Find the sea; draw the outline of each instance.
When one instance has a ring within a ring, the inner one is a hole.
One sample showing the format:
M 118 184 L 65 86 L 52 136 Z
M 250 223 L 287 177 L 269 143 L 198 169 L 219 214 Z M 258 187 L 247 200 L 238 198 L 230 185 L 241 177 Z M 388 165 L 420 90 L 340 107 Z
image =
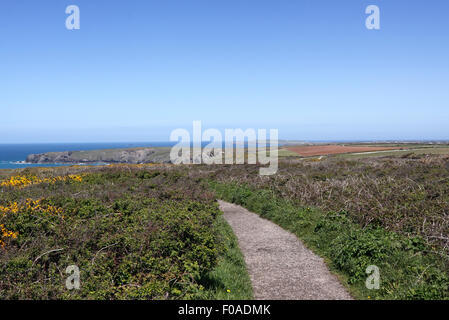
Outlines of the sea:
M 12 169 L 32 167 L 50 167 L 69 166 L 74 164 L 49 163 L 47 164 L 39 164 L 27 163 L 25 160 L 29 154 L 37 154 L 51 152 L 76 151 L 82 151 L 108 149 L 130 148 L 143 147 L 171 147 L 179 142 L 168 141 L 166 142 L 120 142 L 98 143 L 47 143 L 25 144 L 0 144 L 0 169 Z M 204 147 L 210 143 L 210 141 L 202 141 L 202 147 Z M 233 147 L 242 147 L 242 144 L 233 143 Z M 226 147 L 224 141 L 222 144 L 222 148 Z M 279 147 L 285 143 L 279 142 Z M 265 146 L 270 147 L 269 142 Z M 99 163 L 96 165 L 102 165 L 105 163 Z M 247 142 L 245 142 L 245 146 L 247 146 Z M 92 166 L 96 164 L 88 164 Z
M 123 148 L 148 147 L 172 147 L 176 142 L 148 142 L 144 143 L 140 142 L 120 142 L 115 143 L 65 143 L 19 144 L 0 144 L 0 169 L 11 169 L 31 167 L 50 167 L 70 165 L 72 164 L 33 164 L 24 162 L 29 154 L 36 154 L 50 152 L 75 151 L 84 150 L 82 151 L 93 150 Z

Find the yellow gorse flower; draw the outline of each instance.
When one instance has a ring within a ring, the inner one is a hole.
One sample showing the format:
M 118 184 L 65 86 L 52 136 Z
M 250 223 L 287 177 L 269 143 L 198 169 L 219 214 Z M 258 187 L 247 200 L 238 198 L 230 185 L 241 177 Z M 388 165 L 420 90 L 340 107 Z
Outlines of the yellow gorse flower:
M 0 232 L 1 236 L 0 241 L 0 245 L 3 249 L 4 248 L 6 244 L 4 240 L 4 239 L 9 238 L 15 239 L 18 235 L 18 232 L 14 232 L 7 229 L 5 227 L 3 224 L 0 224 Z
M 13 202 L 5 206 L 0 205 L 0 215 L 15 214 L 31 214 L 36 213 L 52 215 L 57 215 L 62 217 L 63 209 L 49 204 L 43 199 L 39 199 L 35 200 L 31 199 L 26 199 L 23 203 Z M 8 187 L 23 188 L 32 185 L 43 183 L 53 184 L 59 181 L 69 181 L 82 182 L 82 176 L 70 174 L 66 176 L 59 176 L 47 178 L 41 178 L 32 175 L 24 176 L 16 175 L 0 182 L 0 187 Z M 3 224 L 0 224 L 0 245 L 3 249 L 6 245 L 5 240 L 9 238 L 16 239 L 19 233 L 7 229 Z
M 7 206 L 0 206 L 0 212 L 4 214 L 9 213 L 18 213 L 19 211 L 19 207 L 17 202 L 13 202 L 13 203 Z
M 39 199 L 35 200 L 31 199 L 26 199 L 24 204 L 19 204 L 14 202 L 6 206 L 0 206 L 0 214 L 6 215 L 6 214 L 29 213 L 36 213 L 51 214 L 58 215 L 63 213 L 63 209 L 49 204 L 45 204 L 42 202 L 46 199 Z
M 4 216 L 10 214 L 34 214 L 55 215 L 60 217 L 64 219 L 63 213 L 63 209 L 52 205 L 47 203 L 44 199 L 39 199 L 35 200 L 31 199 L 27 199 L 21 203 L 13 202 L 5 206 L 0 206 L 0 215 Z M 14 232 L 9 230 L 2 224 L 0 224 L 1 235 L 0 240 L 0 245 L 3 249 L 6 245 L 5 240 L 6 238 L 10 238 L 14 239 L 18 237 L 18 232 Z
M 66 176 L 59 176 L 47 178 L 40 178 L 36 176 L 13 176 L 1 182 L 0 185 L 2 187 L 13 187 L 22 188 L 31 185 L 43 183 L 47 183 L 51 184 L 55 183 L 59 181 L 71 181 L 82 182 L 82 175 L 75 175 L 71 174 Z

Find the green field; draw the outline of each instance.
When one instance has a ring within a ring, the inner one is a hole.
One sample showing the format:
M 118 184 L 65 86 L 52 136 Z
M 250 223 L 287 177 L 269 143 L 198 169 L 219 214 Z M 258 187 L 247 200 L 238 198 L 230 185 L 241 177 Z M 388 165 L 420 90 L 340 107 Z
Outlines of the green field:
M 332 157 L 352 159 L 357 159 L 375 157 L 398 157 L 420 155 L 449 155 L 449 144 L 439 144 L 407 143 L 366 143 L 362 144 L 358 143 L 347 143 L 345 144 L 338 144 L 336 145 L 371 147 L 397 147 L 399 150 L 377 151 L 371 152 L 349 153 L 330 155 L 324 155 L 320 158 L 328 157 Z M 282 158 L 300 159 L 305 158 L 319 158 L 318 156 L 306 157 L 301 157 L 296 153 L 286 149 L 288 147 L 281 146 L 279 149 L 279 157 Z M 290 147 L 295 145 L 289 145 Z M 405 150 L 400 150 L 401 148 Z
M 421 147 L 415 148 L 411 147 L 407 150 L 393 151 L 386 151 L 366 153 L 348 154 L 336 155 L 336 157 L 350 158 L 355 159 L 359 158 L 376 157 L 398 157 L 420 155 L 449 155 L 449 147 L 445 147 L 441 146 L 442 147 Z

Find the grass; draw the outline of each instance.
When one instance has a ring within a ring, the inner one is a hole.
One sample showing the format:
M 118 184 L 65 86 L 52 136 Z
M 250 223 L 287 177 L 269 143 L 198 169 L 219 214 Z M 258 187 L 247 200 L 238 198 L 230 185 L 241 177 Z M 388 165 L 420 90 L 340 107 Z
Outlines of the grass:
M 298 153 L 291 151 L 286 148 L 282 148 L 281 146 L 278 151 L 278 155 L 280 158 L 285 157 L 295 157 L 299 158 L 300 157 Z
M 221 215 L 215 223 L 217 232 L 224 247 L 219 256 L 217 266 L 210 272 L 203 277 L 201 283 L 205 288 L 207 292 L 203 297 L 204 299 L 225 300 L 246 300 L 253 299 L 253 294 L 251 282 L 248 274 L 243 256 L 238 245 L 238 241 L 231 228 Z
M 339 275 L 340 279 L 349 289 L 353 296 L 359 299 L 449 299 L 449 273 L 447 256 L 442 256 L 418 237 L 410 238 L 391 232 L 379 227 L 372 227 L 362 228 L 351 220 L 345 212 L 331 212 L 327 213 L 315 208 L 298 206 L 292 202 L 279 197 L 269 190 L 256 190 L 244 185 L 211 182 L 212 187 L 218 196 L 225 200 L 241 205 L 276 223 L 285 229 L 291 231 L 304 241 L 307 246 L 315 252 L 324 257 L 331 270 Z M 376 265 L 380 270 L 381 285 L 379 290 L 368 290 L 364 284 L 367 278 L 366 268 L 371 265 Z

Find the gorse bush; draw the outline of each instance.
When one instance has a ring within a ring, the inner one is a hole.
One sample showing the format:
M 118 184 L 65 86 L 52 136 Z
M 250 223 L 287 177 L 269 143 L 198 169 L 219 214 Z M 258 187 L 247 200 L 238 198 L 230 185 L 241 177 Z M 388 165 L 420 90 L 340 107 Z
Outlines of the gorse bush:
M 29 186 L 29 185 L 45 183 L 50 184 L 55 183 L 59 181 L 75 181 L 80 182 L 82 181 L 82 177 L 78 175 L 72 175 L 41 178 L 33 175 L 19 175 L 17 176 L 12 176 L 7 180 L 0 182 L 0 187 L 12 187 L 21 188 Z
M 113 167 L 104 169 L 93 169 L 80 180 L 59 178 L 44 180 L 58 182 L 57 189 L 50 184 L 45 187 L 36 183 L 11 185 L 4 185 L 0 196 L 0 224 L 2 228 L 0 255 L 0 299 L 187 299 L 204 295 L 201 279 L 216 266 L 218 256 L 222 247 L 217 239 L 215 222 L 220 210 L 211 193 L 200 184 L 192 182 L 181 173 L 169 171 L 151 171 L 130 167 Z M 69 275 L 64 271 L 71 265 L 75 265 L 80 269 L 81 285 L 79 290 L 67 290 L 64 283 Z

